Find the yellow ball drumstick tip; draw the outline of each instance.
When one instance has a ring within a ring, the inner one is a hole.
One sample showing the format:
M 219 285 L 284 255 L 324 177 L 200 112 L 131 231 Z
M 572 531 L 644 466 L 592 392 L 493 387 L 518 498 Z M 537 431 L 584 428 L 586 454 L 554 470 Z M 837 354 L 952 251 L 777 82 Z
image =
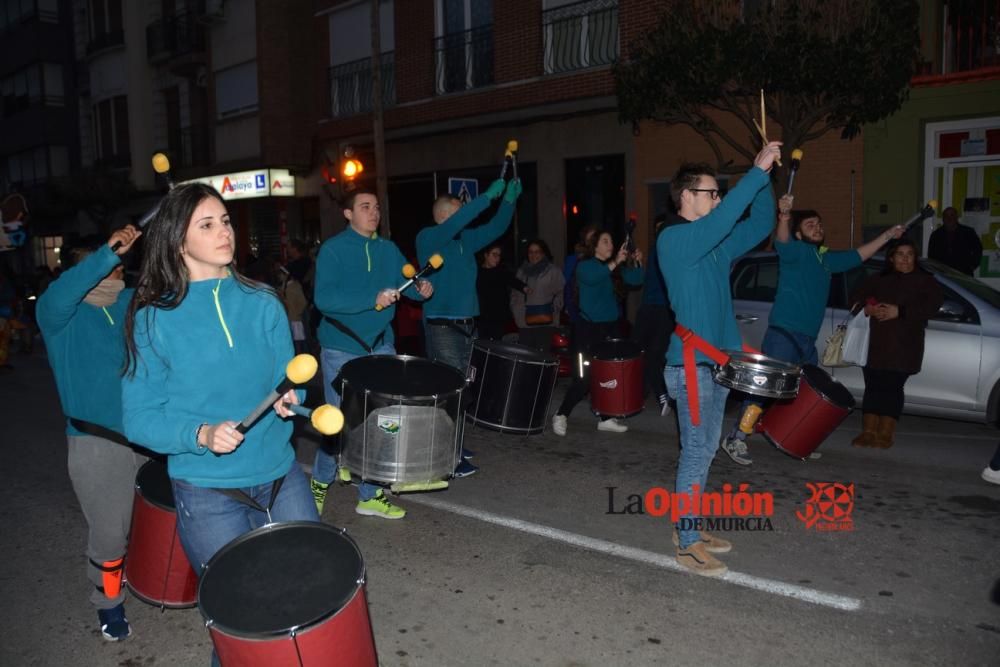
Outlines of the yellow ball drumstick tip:
M 405 278 L 410 279 L 414 277 L 417 272 L 414 266 L 410 264 L 405 264 L 402 269 L 402 273 Z
M 316 430 L 324 435 L 332 435 L 341 431 L 344 423 L 344 417 L 342 411 L 338 408 L 329 404 L 325 404 L 313 410 L 311 417 L 311 423 Z
M 928 206 L 935 210 L 937 210 L 939 202 L 935 199 L 933 199 L 928 202 Z
M 435 269 L 439 269 L 443 265 L 444 261 L 442 256 L 438 254 L 434 254 L 429 258 L 428 263 Z
M 791 158 L 794 160 L 800 160 L 803 156 L 803 151 L 800 149 L 794 149 L 791 154 Z
M 170 169 L 170 162 L 166 155 L 162 153 L 155 153 L 152 158 L 152 165 L 156 173 L 162 174 L 168 172 Z
M 309 354 L 301 354 L 296 356 L 290 361 L 286 367 L 286 374 L 289 379 L 296 384 L 302 384 L 307 382 L 314 377 L 318 369 L 318 363 L 315 357 Z
M 518 152 L 518 144 L 517 140 L 509 140 L 507 146 L 507 152 Z

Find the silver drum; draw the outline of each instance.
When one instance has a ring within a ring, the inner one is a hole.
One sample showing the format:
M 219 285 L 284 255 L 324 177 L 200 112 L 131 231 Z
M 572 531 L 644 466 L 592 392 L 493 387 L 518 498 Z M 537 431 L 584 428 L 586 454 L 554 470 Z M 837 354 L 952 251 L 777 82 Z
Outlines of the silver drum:
M 736 351 L 725 351 L 731 357 L 726 364 L 717 367 L 714 376 L 716 382 L 725 386 L 757 396 L 780 399 L 790 399 L 798 395 L 800 374 L 800 366 L 791 364 L 759 354 Z
M 433 482 L 449 478 L 460 460 L 463 437 L 463 422 L 460 416 L 465 379 L 461 372 L 442 363 L 409 356 L 376 355 L 354 358 L 342 367 L 339 378 L 345 424 L 341 436 L 343 465 L 364 480 L 392 484 Z

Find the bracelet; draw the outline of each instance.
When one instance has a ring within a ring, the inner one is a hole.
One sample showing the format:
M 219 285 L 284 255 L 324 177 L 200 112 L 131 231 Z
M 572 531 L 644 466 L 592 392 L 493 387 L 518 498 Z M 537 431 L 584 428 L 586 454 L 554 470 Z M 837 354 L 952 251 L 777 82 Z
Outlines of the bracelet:
M 196 434 L 195 441 L 198 449 L 205 449 L 206 445 L 200 444 L 199 440 L 202 429 L 208 425 L 203 423 L 199 425 L 199 426 L 196 430 Z

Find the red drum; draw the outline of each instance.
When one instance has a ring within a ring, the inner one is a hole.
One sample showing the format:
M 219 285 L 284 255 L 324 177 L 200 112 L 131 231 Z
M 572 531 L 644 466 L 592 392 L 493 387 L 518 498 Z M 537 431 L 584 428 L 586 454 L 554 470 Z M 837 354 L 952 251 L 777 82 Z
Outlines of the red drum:
M 176 528 L 176 511 L 166 464 L 156 460 L 149 460 L 137 472 L 129 545 L 125 565 L 125 577 L 128 588 L 141 600 L 160 607 L 179 608 L 195 606 L 198 579 L 183 550 Z
M 222 666 L 250 667 L 348 665 L 355 667 L 377 667 L 377 659 L 366 599 L 364 563 L 357 544 L 340 529 L 318 522 L 295 521 L 270 524 L 238 537 L 215 554 L 204 569 L 198 591 L 198 603 Z
M 593 356 L 590 362 L 590 392 L 592 409 L 600 415 L 607 417 L 626 417 L 636 414 L 642 410 L 644 402 L 643 371 L 643 362 L 642 349 L 635 343 L 622 339 L 610 339 L 594 346 L 591 351 Z
M 855 405 L 854 398 L 846 388 L 817 366 L 807 365 L 802 368 L 799 392 L 796 398 L 788 401 L 779 401 L 765 411 L 757 427 L 778 449 L 794 457 L 805 459 L 843 422 Z

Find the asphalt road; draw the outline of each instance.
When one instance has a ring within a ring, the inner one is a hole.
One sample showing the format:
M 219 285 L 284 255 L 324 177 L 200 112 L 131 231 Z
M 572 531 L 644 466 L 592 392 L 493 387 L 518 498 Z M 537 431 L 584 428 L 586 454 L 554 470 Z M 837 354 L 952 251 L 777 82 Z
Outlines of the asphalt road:
M 678 448 L 675 427 L 650 410 L 630 420 L 628 435 L 599 433 L 582 404 L 570 419 L 569 435 L 518 437 L 469 428 L 466 441 L 482 471 L 442 492 L 404 495 L 397 501 L 410 511 L 405 520 L 393 522 L 355 515 L 351 487 L 332 488 L 323 520 L 347 529 L 364 554 L 370 614 L 381 665 L 548 665 L 567 667 L 607 665 L 1000 665 L 1000 489 L 978 478 L 1000 435 L 988 426 L 904 416 L 892 450 L 859 450 L 848 445 L 861 421 L 855 414 L 820 448 L 820 460 L 802 462 L 784 455 L 756 436 L 751 442 L 754 466 L 740 469 L 719 453 L 709 483 L 749 484 L 751 490 L 774 493 L 773 530 L 729 532 L 735 550 L 721 557 L 732 570 L 722 581 L 696 577 L 675 569 L 668 518 L 622 512 L 630 495 L 673 484 Z M 198 609 L 161 611 L 132 598 L 125 605 L 135 633 L 125 643 L 109 643 L 100 638 L 84 574 L 85 524 L 68 480 L 62 416 L 44 356 L 15 359 L 17 370 L 0 376 L 3 434 L 0 449 L 0 501 L 6 510 L 0 540 L 4 632 L 0 641 L 0 666 L 182 666 L 207 664 L 211 645 Z M 808 482 L 854 483 L 853 531 L 821 531 L 808 528 L 795 514 L 807 512 Z M 310 463 L 317 436 L 304 427 L 298 442 L 300 461 Z M 615 488 L 610 514 L 608 486 Z

